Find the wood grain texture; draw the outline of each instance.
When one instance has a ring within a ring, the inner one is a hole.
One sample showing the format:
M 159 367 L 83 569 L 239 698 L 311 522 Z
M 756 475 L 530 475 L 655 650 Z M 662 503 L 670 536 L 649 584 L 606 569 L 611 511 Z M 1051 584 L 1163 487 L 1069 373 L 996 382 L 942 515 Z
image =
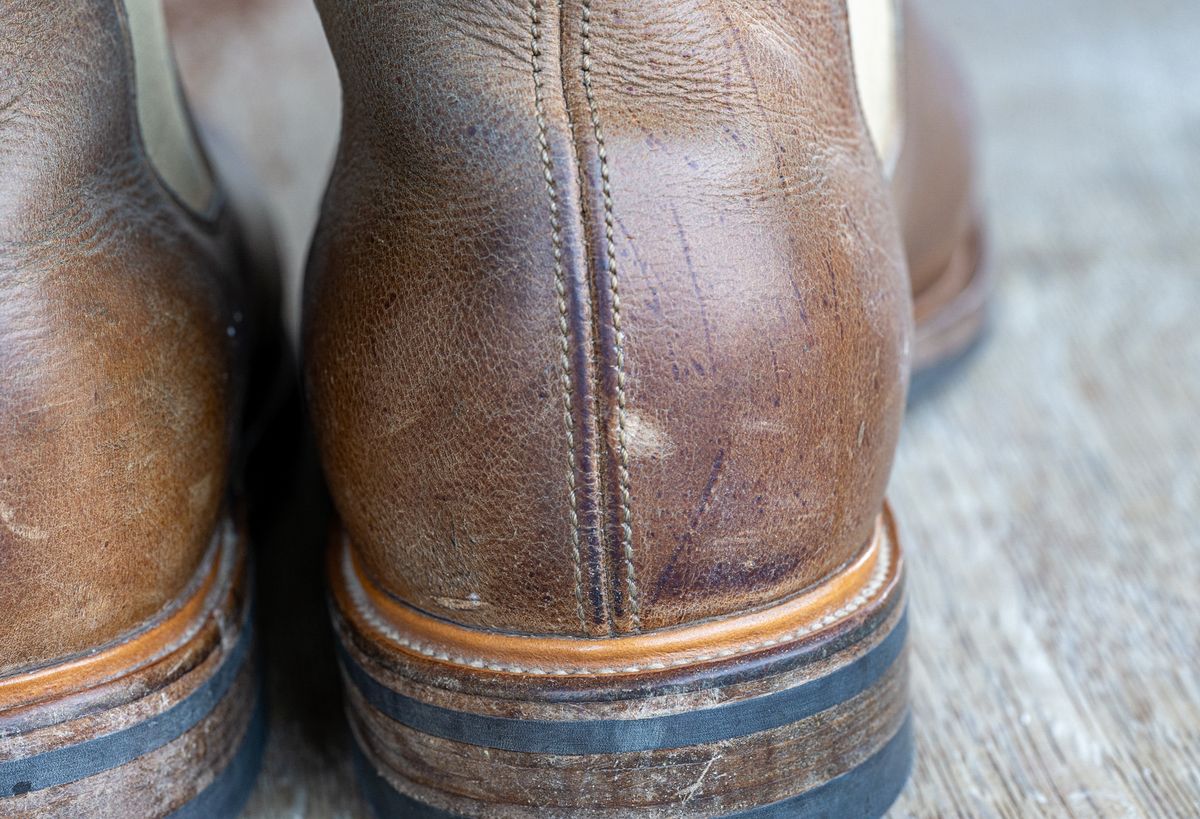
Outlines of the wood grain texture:
M 1200 64 L 1200 17 L 1194 0 L 1074 0 L 983 3 L 966 0 L 925 0 L 924 6 L 961 56 L 981 100 L 986 202 L 997 291 L 990 336 L 973 356 L 914 400 L 891 486 L 909 558 L 913 681 L 919 753 L 913 778 L 892 816 L 1079 817 L 1193 816 L 1200 810 L 1200 521 L 1200 437 L 1195 419 L 1200 400 Z M 275 640 L 274 721 L 266 765 L 247 817 L 364 817 L 355 789 L 326 644 L 289 633 Z M 290 226 L 310 217 L 316 203 L 295 193 L 318 189 L 324 163 L 308 159 L 315 138 L 332 139 L 337 123 L 318 96 L 291 95 L 267 176 L 271 197 Z M 297 35 L 320 44 L 315 14 L 303 0 L 276 0 L 264 6 L 292 19 Z M 297 606 L 321 606 L 316 581 L 305 581 L 281 597 Z M 290 629 L 319 630 L 319 611 L 279 619 Z M 235 110 L 212 108 L 239 138 Z
M 1200 34 L 1200 13 L 1189 2 L 1086 2 L 985 4 L 943 1 L 932 5 L 965 61 L 982 103 L 985 170 L 998 296 L 991 336 L 966 367 L 913 405 L 891 487 L 909 549 L 918 752 L 914 780 L 893 813 L 897 816 L 1194 816 L 1200 808 L 1200 627 L 1197 501 L 1200 497 L 1200 441 L 1193 418 L 1200 403 L 1200 337 L 1194 311 L 1199 303 L 1200 150 L 1200 58 L 1192 45 Z

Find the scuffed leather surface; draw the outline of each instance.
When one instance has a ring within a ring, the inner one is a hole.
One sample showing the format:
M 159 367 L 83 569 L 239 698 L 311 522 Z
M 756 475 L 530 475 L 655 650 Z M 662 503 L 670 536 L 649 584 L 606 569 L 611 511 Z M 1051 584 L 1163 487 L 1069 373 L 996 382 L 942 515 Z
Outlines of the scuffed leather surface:
M 918 296 L 939 278 L 974 225 L 976 199 L 974 166 L 975 162 L 972 101 L 962 75 L 944 44 L 937 39 L 915 3 L 904 3 L 903 81 L 905 134 L 892 183 L 894 199 L 903 234 L 914 295 Z
M 596 2 L 591 9 L 591 102 L 582 81 L 581 3 L 541 7 L 543 79 L 550 165 L 561 205 L 561 239 L 568 286 L 577 511 L 581 526 L 584 622 L 576 615 L 552 229 L 536 122 L 528 5 L 523 2 L 363 4 L 327 0 L 319 3 L 344 85 L 344 135 L 311 259 L 305 318 L 306 378 L 326 470 L 343 523 L 372 578 L 400 600 L 469 626 L 530 633 L 601 634 L 634 630 L 621 529 L 628 520 L 641 629 L 666 627 L 767 605 L 820 582 L 863 548 L 879 511 L 904 402 L 911 309 L 896 226 L 855 96 L 841 3 Z M 618 368 L 598 141 L 590 120 L 594 108 L 604 135 L 623 337 L 624 424 L 619 421 Z M 629 517 L 619 490 L 622 436 L 628 465 Z
M 628 402 L 635 563 L 643 601 L 642 627 L 657 628 L 760 606 L 811 586 L 840 566 L 866 542 L 880 507 L 903 406 L 909 309 L 901 254 L 874 152 L 858 112 L 842 4 L 827 2 L 596 3 L 592 16 L 594 81 L 610 159 L 629 381 Z
M 577 632 L 567 493 L 568 450 L 562 416 L 559 337 L 551 226 L 534 114 L 528 11 L 523 3 L 423 1 L 399 4 L 319 3 L 344 88 L 343 137 L 310 260 L 303 325 L 307 385 L 323 461 L 338 510 L 370 573 L 389 591 L 423 609 L 466 623 L 502 629 Z
M 151 172 L 136 135 L 130 57 L 114 3 L 57 0 L 49 3 L 0 3 L 0 611 L 0 674 L 51 661 L 110 641 L 150 618 L 184 588 L 210 542 L 225 495 L 237 385 L 233 367 L 244 333 L 228 222 L 205 224 L 185 212 Z

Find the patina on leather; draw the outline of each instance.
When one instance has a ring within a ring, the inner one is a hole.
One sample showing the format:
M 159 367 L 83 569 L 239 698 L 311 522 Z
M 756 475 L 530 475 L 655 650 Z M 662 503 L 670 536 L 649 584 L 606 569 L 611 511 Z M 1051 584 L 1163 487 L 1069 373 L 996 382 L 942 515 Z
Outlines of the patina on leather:
M 326 473 L 344 526 L 367 576 L 399 601 L 462 625 L 517 633 L 602 636 L 660 629 L 751 610 L 811 589 L 861 554 L 880 511 L 905 397 L 911 310 L 898 231 L 856 95 L 842 2 L 529 2 L 368 4 L 328 0 L 318 2 L 345 89 L 342 140 L 311 256 L 305 308 L 306 379 Z
M 191 212 L 151 165 L 139 130 L 132 49 L 123 9 L 116 3 L 58 0 L 45 3 L 6 3 L 0 6 L 0 343 L 0 610 L 0 675 L 42 665 L 116 640 L 143 625 L 183 592 L 209 546 L 226 502 L 250 313 L 243 301 L 233 224 L 217 198 L 205 214 Z

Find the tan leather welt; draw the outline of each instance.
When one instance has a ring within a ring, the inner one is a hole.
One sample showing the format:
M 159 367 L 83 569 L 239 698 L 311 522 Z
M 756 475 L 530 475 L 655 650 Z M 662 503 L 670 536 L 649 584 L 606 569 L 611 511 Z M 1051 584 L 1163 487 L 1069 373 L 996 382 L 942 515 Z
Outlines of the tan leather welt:
M 399 651 L 449 663 L 500 672 L 560 675 L 606 675 L 652 671 L 729 658 L 787 643 L 829 628 L 860 610 L 892 595 L 902 566 L 891 509 L 885 505 L 878 518 L 871 542 L 856 559 L 818 587 L 775 606 L 741 615 L 674 629 L 609 638 L 577 638 L 504 634 L 469 628 L 434 618 L 387 596 L 363 575 L 347 537 L 338 536 L 330 553 L 330 573 L 335 601 L 350 624 L 360 633 Z
M 223 589 L 229 586 L 232 574 L 244 572 L 244 560 L 234 561 L 241 549 L 238 532 L 224 525 L 216 538 L 218 542 L 198 572 L 204 572 L 201 580 L 181 603 L 159 623 L 129 639 L 120 641 L 98 651 L 24 673 L 0 679 L 0 713 L 37 702 L 75 694 L 137 670 L 183 647 L 200 632 L 211 611 L 221 602 Z

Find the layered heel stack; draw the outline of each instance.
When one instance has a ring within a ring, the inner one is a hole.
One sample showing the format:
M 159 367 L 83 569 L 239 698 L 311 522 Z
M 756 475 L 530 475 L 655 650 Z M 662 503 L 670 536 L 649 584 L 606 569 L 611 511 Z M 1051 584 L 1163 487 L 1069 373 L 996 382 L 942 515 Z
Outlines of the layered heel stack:
M 767 609 L 683 628 L 598 640 L 488 633 L 451 624 L 407 607 L 375 589 L 356 563 L 352 544 L 338 538 L 331 551 L 334 606 L 351 722 L 364 790 L 379 816 L 442 817 L 711 817 L 879 816 L 891 804 L 907 778 L 912 756 L 902 564 L 890 512 L 884 509 L 872 541 L 857 559 L 819 587 Z
M 231 525 L 222 532 L 187 592 L 145 630 L 86 655 L 0 680 L 0 817 L 67 816 L 223 817 L 236 815 L 248 796 L 258 770 L 266 725 L 259 685 L 244 545 Z

